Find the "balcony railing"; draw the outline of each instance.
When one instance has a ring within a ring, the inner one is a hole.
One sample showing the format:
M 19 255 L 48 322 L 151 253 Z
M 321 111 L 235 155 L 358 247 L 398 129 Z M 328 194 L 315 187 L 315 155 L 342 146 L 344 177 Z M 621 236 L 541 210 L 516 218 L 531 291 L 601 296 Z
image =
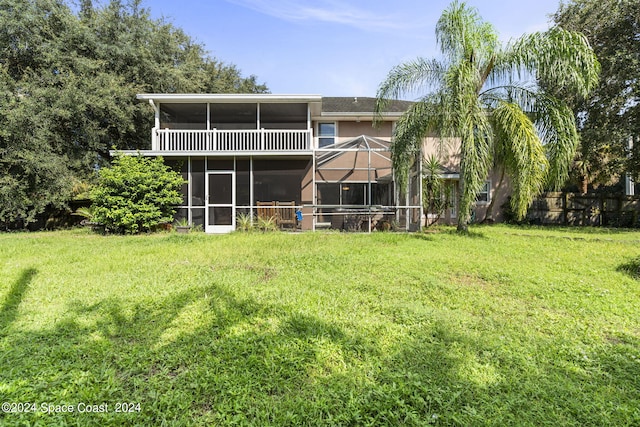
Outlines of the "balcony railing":
M 187 130 L 153 129 L 152 146 L 153 151 L 217 152 L 276 152 L 307 151 L 311 150 L 311 143 L 312 139 L 311 130 L 217 130 Z

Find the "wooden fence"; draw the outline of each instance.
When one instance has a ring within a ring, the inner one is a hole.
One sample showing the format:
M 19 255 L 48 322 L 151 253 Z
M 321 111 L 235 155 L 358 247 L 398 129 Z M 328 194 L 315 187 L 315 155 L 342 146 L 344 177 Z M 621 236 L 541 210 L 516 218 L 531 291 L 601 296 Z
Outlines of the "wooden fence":
M 621 227 L 640 227 L 640 196 L 630 196 L 607 194 L 597 194 L 563 193 L 553 192 L 544 194 L 534 202 L 529 210 L 527 217 L 532 223 L 564 225 L 579 225 Z

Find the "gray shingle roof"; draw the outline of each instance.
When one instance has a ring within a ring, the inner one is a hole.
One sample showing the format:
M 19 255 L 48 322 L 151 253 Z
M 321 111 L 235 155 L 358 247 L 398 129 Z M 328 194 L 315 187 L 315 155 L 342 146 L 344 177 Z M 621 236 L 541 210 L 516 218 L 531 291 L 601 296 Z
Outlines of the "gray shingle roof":
M 322 97 L 322 112 L 331 113 L 354 113 L 358 112 L 365 113 L 374 113 L 376 98 L 368 97 Z M 405 101 L 396 100 L 391 102 L 385 112 L 402 113 L 406 111 L 413 102 Z

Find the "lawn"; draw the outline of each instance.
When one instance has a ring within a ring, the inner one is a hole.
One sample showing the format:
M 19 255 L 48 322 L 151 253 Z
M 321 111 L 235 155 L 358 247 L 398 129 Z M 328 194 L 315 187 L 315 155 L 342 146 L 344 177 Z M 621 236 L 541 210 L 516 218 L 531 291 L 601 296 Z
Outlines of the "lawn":
M 0 425 L 156 426 L 207 425 L 341 426 L 423 425 L 640 426 L 640 232 L 587 229 L 550 229 L 474 226 L 471 236 L 462 237 L 447 229 L 431 234 L 274 233 L 270 234 L 101 236 L 82 230 L 0 235 L 0 401 L 12 403 L 0 412 Z

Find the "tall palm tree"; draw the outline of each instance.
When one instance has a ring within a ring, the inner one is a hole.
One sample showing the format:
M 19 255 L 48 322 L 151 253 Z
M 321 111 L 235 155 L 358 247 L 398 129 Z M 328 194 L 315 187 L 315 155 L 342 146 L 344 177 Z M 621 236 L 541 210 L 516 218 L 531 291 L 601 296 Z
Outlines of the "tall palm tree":
M 545 80 L 545 88 L 561 88 L 571 90 L 584 97 L 596 86 L 600 65 L 585 37 L 580 34 L 556 28 L 523 36 L 503 47 L 493 26 L 481 19 L 476 9 L 456 0 L 443 13 L 436 26 L 436 36 L 443 56 L 441 60 L 420 58 L 399 65 L 392 69 L 377 91 L 376 112 L 383 111 L 390 100 L 419 92 L 423 93 L 398 122 L 392 147 L 392 159 L 400 185 L 406 187 L 408 171 L 419 155 L 423 139 L 430 134 L 438 134 L 443 142 L 452 137 L 460 139 L 460 205 L 457 230 L 466 232 L 475 199 L 494 163 L 503 167 L 513 186 L 512 209 L 519 218 L 523 218 L 534 197 L 547 186 L 557 188 L 565 182 L 578 142 L 575 120 L 571 110 L 549 90 L 543 90 L 534 81 Z M 521 83 L 529 79 L 535 83 Z

